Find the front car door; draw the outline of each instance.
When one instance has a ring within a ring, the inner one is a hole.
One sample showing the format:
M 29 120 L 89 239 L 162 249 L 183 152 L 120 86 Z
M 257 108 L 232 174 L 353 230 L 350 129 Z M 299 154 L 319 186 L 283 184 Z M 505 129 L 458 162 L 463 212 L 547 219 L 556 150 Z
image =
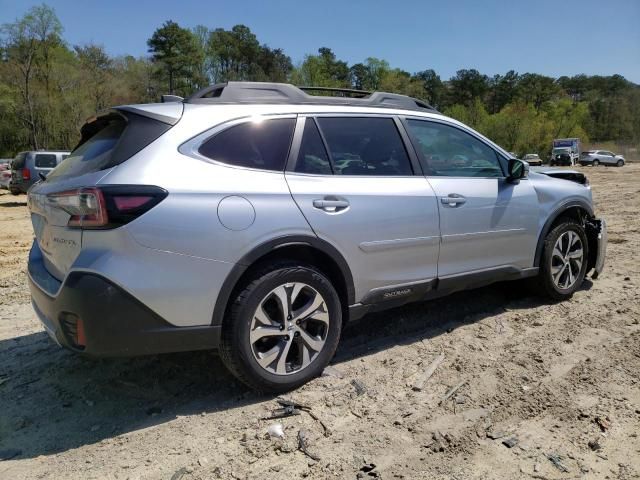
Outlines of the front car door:
M 517 274 L 533 265 L 539 215 L 537 196 L 531 183 L 525 179 L 516 184 L 506 181 L 506 158 L 483 138 L 460 125 L 433 119 L 405 118 L 404 123 L 422 163 L 426 175 L 437 196 L 440 216 L 441 242 L 438 270 L 439 277 L 443 280 L 471 274 L 488 275 Z
M 356 302 L 371 303 L 419 294 L 430 289 L 436 280 L 439 243 L 438 208 L 434 192 L 422 174 L 414 154 L 407 151 L 398 120 L 390 116 L 360 116 L 318 115 L 299 117 L 286 178 L 295 201 L 316 234 L 337 248 L 349 264 L 355 283 Z

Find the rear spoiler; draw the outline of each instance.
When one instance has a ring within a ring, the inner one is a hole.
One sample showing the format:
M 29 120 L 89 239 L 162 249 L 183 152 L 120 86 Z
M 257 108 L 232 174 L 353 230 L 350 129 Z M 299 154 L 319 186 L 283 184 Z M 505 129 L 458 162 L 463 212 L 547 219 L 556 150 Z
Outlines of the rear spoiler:
M 148 104 L 129 105 L 114 107 L 113 110 L 133 113 L 153 119 L 172 126 L 178 122 L 183 114 L 184 106 L 182 102 L 172 101 L 172 102 Z

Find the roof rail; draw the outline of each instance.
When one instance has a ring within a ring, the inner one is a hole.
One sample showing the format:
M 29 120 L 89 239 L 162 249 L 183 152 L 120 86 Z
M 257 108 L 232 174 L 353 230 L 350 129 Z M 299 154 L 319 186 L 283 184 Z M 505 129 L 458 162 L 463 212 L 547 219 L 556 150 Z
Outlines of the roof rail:
M 325 87 L 304 86 L 300 86 L 299 89 L 305 92 L 312 91 L 324 92 L 337 93 L 342 93 L 344 97 L 346 93 L 357 97 L 365 97 L 371 94 L 373 92 L 363 90 L 343 88 Z
M 193 94 L 183 101 L 188 103 L 223 104 L 280 104 L 329 105 L 339 105 L 398 108 L 436 113 L 440 113 L 424 101 L 403 95 L 384 92 L 371 92 L 360 90 L 342 88 L 322 87 L 297 87 L 292 84 L 264 82 L 244 82 L 230 81 L 209 86 Z M 327 96 L 309 95 L 307 91 L 328 92 L 342 94 L 339 96 Z

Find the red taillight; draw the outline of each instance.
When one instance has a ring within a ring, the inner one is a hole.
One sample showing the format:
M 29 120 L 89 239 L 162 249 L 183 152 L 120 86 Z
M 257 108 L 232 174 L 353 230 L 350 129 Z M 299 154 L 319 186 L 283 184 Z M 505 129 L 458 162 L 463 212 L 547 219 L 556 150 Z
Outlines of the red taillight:
M 105 227 L 109 222 L 103 194 L 98 188 L 83 188 L 79 189 L 61 192 L 49 195 L 48 198 L 52 204 L 70 214 L 68 222 L 68 227 L 93 228 Z
M 134 186 L 121 185 L 113 186 L 83 188 L 50 194 L 47 197 L 49 204 L 65 211 L 70 215 L 67 226 L 75 228 L 97 229 L 114 228 L 129 222 L 151 209 L 167 196 L 167 192 L 159 187 L 151 186 Z
M 134 210 L 141 207 L 155 198 L 151 196 L 114 196 L 113 199 L 116 207 L 120 212 L 124 212 Z
M 22 179 L 25 180 L 30 180 L 31 176 L 31 173 L 29 168 L 23 168 L 21 172 L 22 174 Z
M 77 319 L 76 336 L 76 342 L 78 346 L 85 347 L 86 345 L 86 337 L 83 320 L 80 318 Z

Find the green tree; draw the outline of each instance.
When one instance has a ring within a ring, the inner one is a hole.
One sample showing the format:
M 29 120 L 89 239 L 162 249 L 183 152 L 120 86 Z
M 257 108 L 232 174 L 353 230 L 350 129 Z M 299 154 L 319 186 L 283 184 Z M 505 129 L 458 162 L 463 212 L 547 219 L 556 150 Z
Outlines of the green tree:
M 446 91 L 445 86 L 440 77 L 432 68 L 415 73 L 415 78 L 421 82 L 425 98 L 429 104 L 437 108 L 442 105 Z
M 173 94 L 178 89 L 187 94 L 188 90 L 193 83 L 193 73 L 201 62 L 202 51 L 198 47 L 195 37 L 191 31 L 181 27 L 176 22 L 168 21 L 156 30 L 147 42 L 154 63 L 160 66 L 161 71 L 166 77 L 169 93 Z
M 489 89 L 489 80 L 487 76 L 482 74 L 475 69 L 463 69 L 457 71 L 455 76 L 449 80 L 450 91 L 449 92 L 449 103 L 470 106 L 476 98 L 483 100 Z

